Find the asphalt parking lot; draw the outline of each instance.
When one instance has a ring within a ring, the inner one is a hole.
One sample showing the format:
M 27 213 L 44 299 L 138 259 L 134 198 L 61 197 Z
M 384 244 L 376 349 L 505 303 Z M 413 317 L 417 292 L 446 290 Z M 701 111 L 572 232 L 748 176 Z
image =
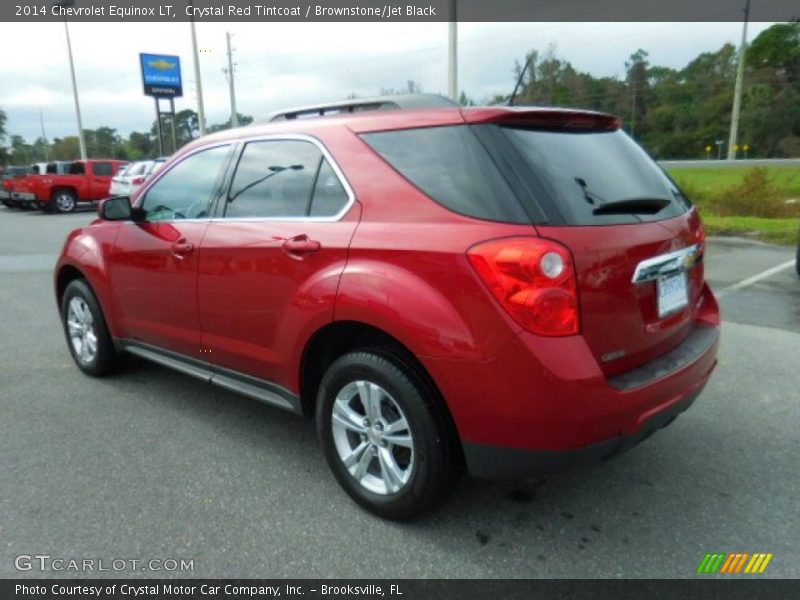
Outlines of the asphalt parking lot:
M 192 577 L 384 577 L 388 578 L 453 577 L 691 577 L 706 552 L 774 552 L 766 577 L 800 577 L 800 512 L 798 506 L 800 451 L 800 281 L 789 265 L 795 250 L 732 239 L 710 239 L 706 261 L 707 277 L 720 296 L 725 320 L 718 370 L 694 408 L 632 452 L 588 471 L 553 480 L 488 482 L 464 479 L 441 510 L 413 524 L 386 523 L 357 508 L 339 488 L 322 460 L 312 423 L 145 362 L 131 361 L 129 370 L 105 380 L 88 379 L 74 367 L 63 340 L 52 291 L 52 267 L 67 231 L 92 219 L 92 212 L 55 216 L 0 209 L 0 536 L 0 578 L 76 574 L 14 570 L 14 558 L 20 554 L 46 554 L 62 558 L 194 559 L 194 571 L 170 575 Z M 111 576 L 167 574 L 121 572 Z M 759 280 L 759 273 L 784 265 Z

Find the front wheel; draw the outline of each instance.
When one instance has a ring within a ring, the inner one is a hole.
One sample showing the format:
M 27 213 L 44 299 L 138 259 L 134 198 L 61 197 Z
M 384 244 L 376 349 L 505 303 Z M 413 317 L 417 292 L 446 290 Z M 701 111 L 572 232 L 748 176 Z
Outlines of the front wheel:
M 357 503 L 384 518 L 400 520 L 416 516 L 432 507 L 453 487 L 460 473 L 456 444 L 440 405 L 428 386 L 411 367 L 391 354 L 377 349 L 369 349 L 344 355 L 334 362 L 323 377 L 317 403 L 317 426 L 326 459 L 338 482 Z
M 59 190 L 54 192 L 51 203 L 51 206 L 55 208 L 56 212 L 61 213 L 67 213 L 74 212 L 77 204 L 77 199 L 74 193 L 68 190 Z
M 119 357 L 112 340 L 103 314 L 98 301 L 92 290 L 84 280 L 78 278 L 68 285 L 63 296 L 61 306 L 61 315 L 68 346 L 76 365 L 85 373 L 92 376 L 103 376 L 113 371 L 118 363 Z

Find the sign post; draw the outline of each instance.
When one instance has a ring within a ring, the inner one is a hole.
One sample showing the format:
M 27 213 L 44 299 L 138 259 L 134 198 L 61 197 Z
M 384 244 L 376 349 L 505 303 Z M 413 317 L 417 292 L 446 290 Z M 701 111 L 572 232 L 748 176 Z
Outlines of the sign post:
M 167 114 L 171 115 L 172 149 L 177 151 L 177 143 L 175 119 L 174 97 L 182 97 L 182 83 L 179 56 L 140 53 L 140 65 L 141 65 L 144 94 L 154 98 L 156 109 L 156 119 L 160 155 L 164 154 L 162 115 Z M 160 103 L 161 98 L 169 98 L 170 111 L 166 113 L 161 112 Z

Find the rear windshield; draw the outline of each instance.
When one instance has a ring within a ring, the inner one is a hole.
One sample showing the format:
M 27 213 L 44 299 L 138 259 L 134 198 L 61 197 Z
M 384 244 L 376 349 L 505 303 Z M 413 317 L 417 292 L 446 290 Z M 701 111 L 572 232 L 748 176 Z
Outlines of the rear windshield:
M 678 216 L 687 210 L 690 204 L 680 190 L 650 157 L 622 131 L 560 131 L 505 127 L 504 131 L 508 140 L 520 152 L 530 168 L 541 194 L 553 203 L 568 225 L 593 225 L 626 223 L 657 220 Z
M 362 139 L 402 175 L 432 199 L 458 213 L 485 220 L 518 223 L 542 222 L 537 215 L 550 215 L 550 224 L 583 225 L 604 225 L 632 223 L 670 218 L 684 213 L 691 205 L 677 186 L 644 151 L 622 131 L 574 130 L 550 130 L 490 125 L 456 125 L 362 134 Z

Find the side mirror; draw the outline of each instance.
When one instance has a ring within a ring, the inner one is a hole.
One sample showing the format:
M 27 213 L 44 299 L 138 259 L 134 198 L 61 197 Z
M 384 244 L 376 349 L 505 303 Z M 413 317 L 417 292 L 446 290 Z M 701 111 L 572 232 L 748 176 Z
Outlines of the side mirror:
M 109 221 L 122 221 L 133 220 L 133 210 L 128 196 L 116 196 L 105 199 L 98 205 L 98 214 L 101 219 Z

